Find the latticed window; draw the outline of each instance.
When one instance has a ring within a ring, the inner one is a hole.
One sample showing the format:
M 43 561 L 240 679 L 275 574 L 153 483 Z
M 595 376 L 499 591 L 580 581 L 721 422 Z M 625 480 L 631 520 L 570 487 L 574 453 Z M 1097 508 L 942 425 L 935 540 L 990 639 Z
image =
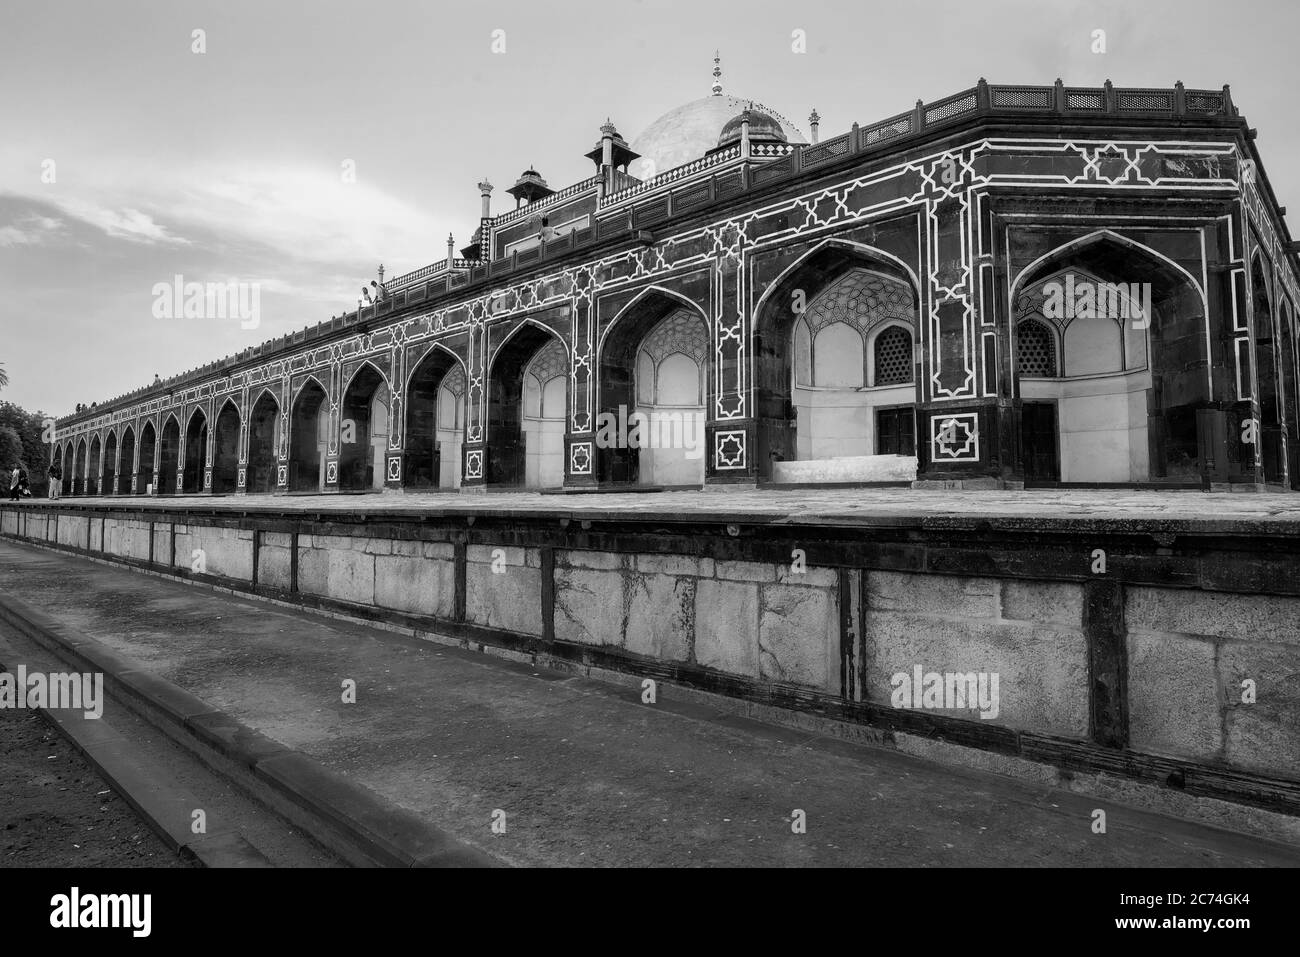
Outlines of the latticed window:
M 1024 377 L 1053 378 L 1058 376 L 1054 342 L 1052 334 L 1045 324 L 1036 320 L 1029 319 L 1020 322 L 1017 327 L 1017 347 L 1019 374 Z
M 874 385 L 879 386 L 905 384 L 913 381 L 913 357 L 912 336 L 906 329 L 896 326 L 885 329 L 877 336 L 874 346 L 874 360 L 875 372 Z

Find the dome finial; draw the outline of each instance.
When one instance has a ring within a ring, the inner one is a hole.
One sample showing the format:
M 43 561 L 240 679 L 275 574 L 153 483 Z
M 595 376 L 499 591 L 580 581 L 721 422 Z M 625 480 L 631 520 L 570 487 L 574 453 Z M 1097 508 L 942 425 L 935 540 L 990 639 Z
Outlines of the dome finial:
M 717 96 L 722 96 L 721 74 L 720 61 L 720 51 L 715 50 L 714 65 L 712 73 L 714 80 L 712 87 L 712 95 Z

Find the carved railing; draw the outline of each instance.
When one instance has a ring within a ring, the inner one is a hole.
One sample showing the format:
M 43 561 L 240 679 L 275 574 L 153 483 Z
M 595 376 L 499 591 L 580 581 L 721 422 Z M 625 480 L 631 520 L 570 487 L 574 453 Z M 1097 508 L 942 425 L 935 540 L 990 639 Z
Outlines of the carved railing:
M 556 205 L 569 198 L 587 191 L 594 191 L 602 178 L 597 175 L 567 187 L 555 193 L 500 215 L 492 219 L 493 228 L 500 228 L 539 211 Z
M 654 190 L 660 187 L 692 176 L 739 157 L 740 147 L 734 146 L 670 169 L 640 183 L 607 195 L 601 202 L 601 208 L 624 202 L 628 199 Z
M 448 260 L 444 259 L 395 278 L 384 284 L 390 296 L 398 291 L 423 282 L 428 279 L 445 274 L 448 270 Z M 455 257 L 451 262 L 451 268 L 455 270 L 469 269 L 470 261 Z

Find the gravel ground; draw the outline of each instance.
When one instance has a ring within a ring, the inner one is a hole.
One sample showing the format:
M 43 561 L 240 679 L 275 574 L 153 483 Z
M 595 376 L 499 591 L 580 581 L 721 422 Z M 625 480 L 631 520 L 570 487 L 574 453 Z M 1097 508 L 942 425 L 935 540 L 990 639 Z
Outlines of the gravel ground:
M 73 747 L 35 711 L 0 709 L 0 867 L 189 867 L 142 822 L 131 807 L 104 782 Z

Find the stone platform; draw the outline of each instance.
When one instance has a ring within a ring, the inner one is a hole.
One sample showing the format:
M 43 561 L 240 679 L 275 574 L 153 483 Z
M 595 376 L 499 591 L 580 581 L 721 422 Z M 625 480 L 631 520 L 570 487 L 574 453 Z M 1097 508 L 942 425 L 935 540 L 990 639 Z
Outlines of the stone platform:
M 479 494 L 412 492 L 313 495 L 149 496 L 78 497 L 57 501 L 27 500 L 16 507 L 86 508 L 337 515 L 349 513 L 366 516 L 517 516 L 523 518 L 568 517 L 577 519 L 775 522 L 855 525 L 941 519 L 975 522 L 1125 522 L 1190 523 L 1207 529 L 1239 527 L 1238 523 L 1263 522 L 1300 533 L 1300 494 L 1105 489 L 1015 490 L 915 490 L 908 488 L 813 488 L 794 486 L 717 486 L 704 490 L 647 492 L 510 492 Z
M 655 701 L 647 702 L 639 679 L 592 680 L 583 668 L 552 669 L 449 645 L 436 634 L 426 640 L 144 575 L 66 554 L 0 541 L 0 606 L 16 597 L 66 629 L 135 671 L 134 684 L 169 681 L 263 735 L 261 747 L 284 746 L 505 863 L 535 866 L 821 866 L 1294 867 L 1300 864 L 1300 828 L 1277 824 L 1276 815 L 1234 815 L 1165 791 L 1165 803 L 1144 812 L 1133 804 L 1140 795 L 1117 779 L 1050 773 L 1026 780 L 925 761 L 890 748 L 841 740 L 814 726 L 781 727 L 747 718 L 744 704 L 660 683 Z M 356 703 L 341 701 L 341 680 L 356 681 Z M 1107 835 L 1092 833 L 1097 809 L 1107 814 Z M 806 834 L 792 829 L 795 814 L 806 814 Z
M 638 493 L 383 494 L 318 496 L 79 499 L 0 505 L 0 533 L 9 538 L 384 625 L 414 635 L 435 635 L 529 660 L 648 678 L 789 713 L 863 726 L 913 748 L 939 741 L 1005 759 L 1105 775 L 1300 817 L 1300 506 L 1300 495 L 1158 491 L 929 492 L 906 489 L 733 489 Z M 894 699 L 895 678 L 926 672 L 999 675 L 1002 703 L 995 716 L 960 707 L 919 707 Z

